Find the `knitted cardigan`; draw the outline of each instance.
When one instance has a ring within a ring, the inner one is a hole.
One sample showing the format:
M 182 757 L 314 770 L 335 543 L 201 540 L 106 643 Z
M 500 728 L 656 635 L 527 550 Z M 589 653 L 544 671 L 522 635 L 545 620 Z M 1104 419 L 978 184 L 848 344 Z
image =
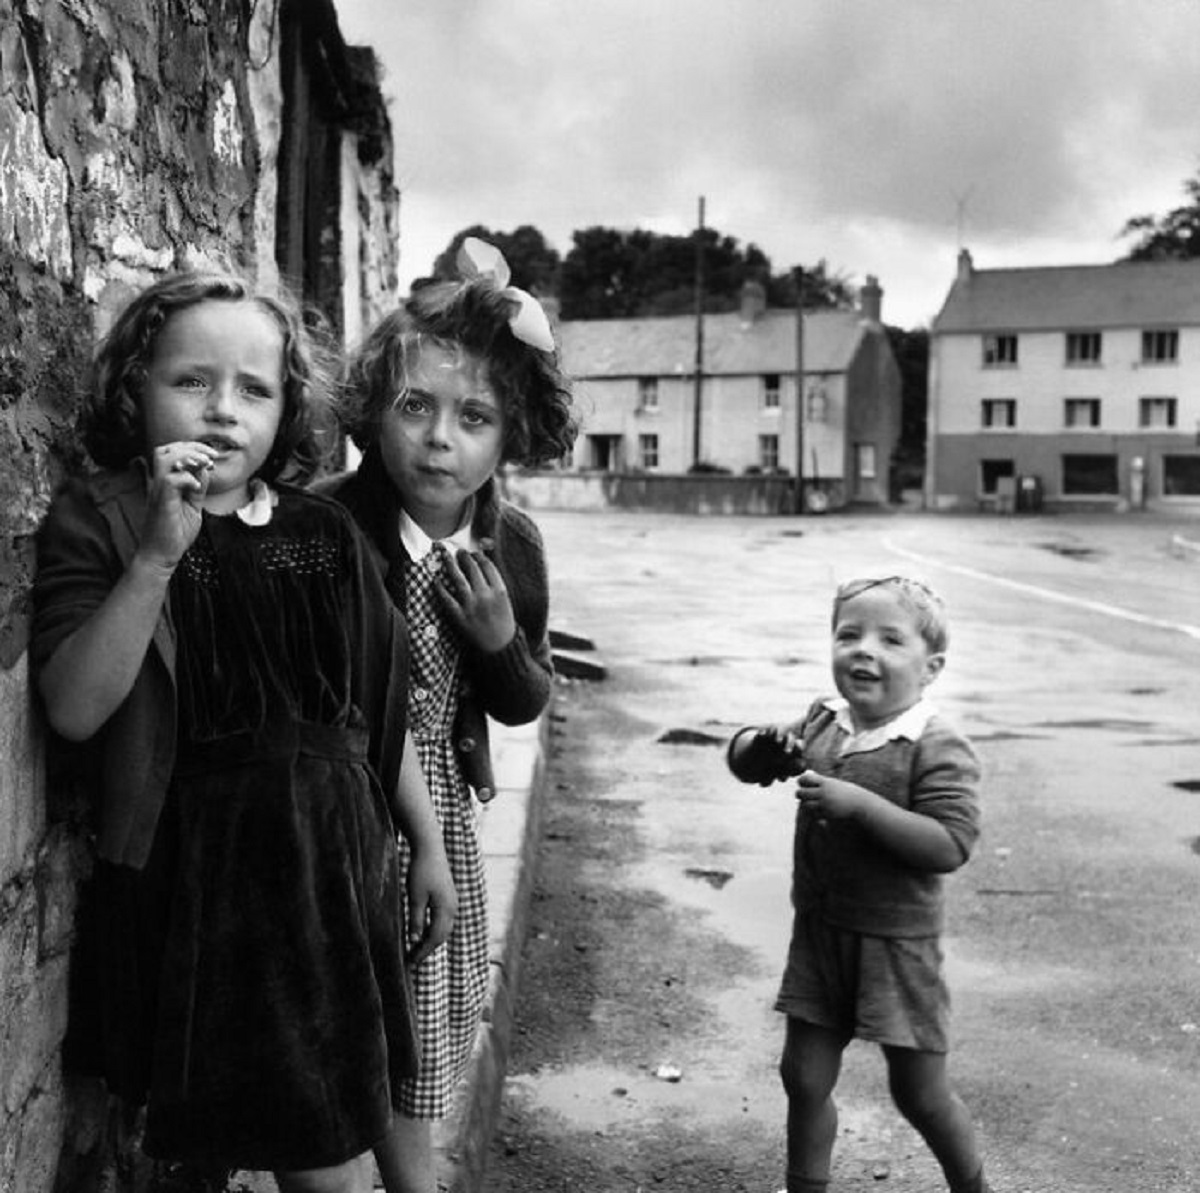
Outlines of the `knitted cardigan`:
M 517 629 L 512 642 L 497 652 L 483 652 L 464 643 L 464 681 L 454 729 L 454 745 L 465 779 L 482 802 L 496 794 L 489 746 L 488 717 L 508 726 L 534 721 L 548 704 L 552 688 L 553 668 L 548 626 L 548 579 L 542 539 L 535 523 L 523 511 L 500 499 L 492 478 L 478 491 L 471 531 L 500 572 L 512 602 Z M 409 558 L 400 538 L 400 497 L 387 472 L 377 447 L 368 449 L 357 471 L 320 481 L 315 488 L 345 505 L 372 545 L 392 599 L 402 611 L 404 604 L 403 566 Z
M 944 927 L 943 875 L 909 866 L 852 819 L 823 819 L 801 806 L 795 821 L 792 898 L 797 914 L 816 911 L 828 924 L 869 935 L 888 937 L 925 937 L 938 935 Z M 971 744 L 945 719 L 935 712 L 916 741 L 899 736 L 868 752 L 839 753 L 846 734 L 837 725 L 835 712 L 824 699 L 813 702 L 803 718 L 785 727 L 803 742 L 805 765 L 814 771 L 862 786 L 907 809 L 935 819 L 947 830 L 960 852 L 960 865 L 968 859 L 980 833 L 979 795 L 980 765 Z
M 129 694 L 96 735 L 81 746 L 53 736 L 51 748 L 96 796 L 99 807 L 97 851 L 106 860 L 140 869 L 148 859 L 176 759 L 177 709 L 175 677 L 176 631 L 167 600 L 158 618 L 147 653 Z M 135 467 L 122 472 L 103 472 L 66 482 L 39 531 L 30 660 L 35 670 L 46 662 L 61 643 L 98 608 L 128 566 L 138 545 L 146 504 L 145 470 Z M 358 627 L 374 626 L 362 639 L 388 648 L 374 657 L 365 652 L 356 669 L 355 695 L 371 733 L 370 760 L 393 811 L 397 816 L 396 793 L 405 731 L 408 657 L 404 620 L 391 607 L 365 543 L 339 504 L 285 484 L 276 484 L 282 499 L 320 502 L 361 546 L 350 587 L 356 604 L 344 612 Z

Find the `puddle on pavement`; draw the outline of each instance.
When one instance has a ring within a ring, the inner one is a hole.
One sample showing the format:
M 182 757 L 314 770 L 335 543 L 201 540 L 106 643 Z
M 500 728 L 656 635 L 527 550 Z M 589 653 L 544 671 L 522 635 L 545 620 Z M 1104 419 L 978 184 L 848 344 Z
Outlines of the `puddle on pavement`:
M 714 746 L 724 745 L 726 738 L 703 731 L 686 728 L 672 728 L 662 732 L 655 740 L 660 744 Z
M 722 890 L 728 882 L 732 880 L 734 876 L 730 871 L 690 867 L 684 870 L 685 876 L 696 880 L 703 881 L 716 890 Z
M 999 730 L 988 733 L 971 733 L 972 742 L 989 742 L 1031 740 L 1045 740 L 1041 735 L 1006 730 Z
M 1140 720 L 1117 718 L 1098 718 L 1094 719 L 1062 720 L 1038 722 L 1037 727 L 1052 729 L 1092 729 L 1131 732 L 1153 732 L 1156 728 L 1154 723 Z
M 1068 558 L 1079 559 L 1090 559 L 1102 554 L 1098 549 L 1082 545 L 1057 542 L 1043 542 L 1035 545 L 1040 548 Z

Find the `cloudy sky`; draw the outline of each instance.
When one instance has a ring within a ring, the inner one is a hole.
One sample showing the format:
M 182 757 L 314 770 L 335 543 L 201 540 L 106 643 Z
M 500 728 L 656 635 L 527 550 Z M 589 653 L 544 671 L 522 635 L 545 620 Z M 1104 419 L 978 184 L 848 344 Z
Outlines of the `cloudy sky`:
M 686 234 L 695 224 L 703 195 L 708 226 L 765 251 L 776 272 L 822 260 L 856 284 L 875 273 L 884 287 L 884 320 L 908 328 L 928 323 L 944 299 L 960 244 L 971 249 L 977 267 L 1109 262 L 1127 249 L 1118 232 L 1130 215 L 1164 213 L 1184 200 L 1181 183 L 1200 169 L 1200 0 L 335 0 L 347 41 L 374 46 L 383 63 L 396 144 L 403 284 L 425 273 L 456 232 L 474 223 L 506 232 L 531 223 L 564 255 L 574 231 L 596 225 Z

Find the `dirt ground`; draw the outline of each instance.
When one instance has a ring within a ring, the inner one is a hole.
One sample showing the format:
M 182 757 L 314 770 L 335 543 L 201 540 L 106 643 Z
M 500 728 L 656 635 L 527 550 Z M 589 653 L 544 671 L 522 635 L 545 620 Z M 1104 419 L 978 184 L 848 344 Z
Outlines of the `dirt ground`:
M 1200 844 L 1200 738 L 1194 726 L 1200 649 L 1185 631 L 1200 620 L 1200 589 L 1192 562 L 1170 555 L 1166 531 L 1063 524 L 823 524 L 791 539 L 777 523 L 705 525 L 703 542 L 683 537 L 684 525 L 632 519 L 590 524 L 584 551 L 578 521 L 565 516 L 542 522 L 560 576 L 558 598 L 572 628 L 596 634 L 611 674 L 602 684 L 561 683 L 554 710 L 552 772 L 504 1104 L 484 1186 L 491 1193 L 636 1193 L 640 1190 L 773 1193 L 782 1186 L 784 1101 L 775 1070 L 783 1025 L 770 1006 L 785 941 L 789 802 L 728 787 L 719 748 L 733 726 L 778 706 L 782 690 L 806 690 L 825 679 L 823 635 L 831 574 L 924 561 L 955 612 L 952 665 L 939 695 L 976 741 L 989 779 L 984 839 L 973 861 L 953 881 L 946 964 L 955 1000 L 953 1082 L 979 1124 L 996 1193 L 1183 1193 L 1200 1188 Z M 890 1105 L 878 1051 L 852 1044 L 837 1093 L 842 1111 L 832 1190 L 910 1193 L 944 1188 L 935 1163 Z M 739 620 L 726 616 L 724 594 L 740 583 L 747 591 Z M 1016 595 L 993 577 L 1030 586 Z

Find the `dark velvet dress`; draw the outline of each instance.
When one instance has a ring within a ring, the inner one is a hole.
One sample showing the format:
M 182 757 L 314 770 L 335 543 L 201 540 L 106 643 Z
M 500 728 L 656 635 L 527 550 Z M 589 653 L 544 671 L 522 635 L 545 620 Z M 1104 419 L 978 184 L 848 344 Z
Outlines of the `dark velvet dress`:
M 130 918 L 126 931 L 109 921 L 107 1054 L 123 1053 L 121 1083 L 149 1085 L 146 1150 L 154 1156 L 250 1169 L 296 1170 L 337 1164 L 368 1149 L 389 1127 L 394 1091 L 416 1068 L 416 1045 L 404 959 L 404 902 L 392 816 L 378 775 L 394 782 L 398 758 L 381 765 L 380 752 L 402 732 L 407 659 L 404 632 L 347 516 L 332 503 L 285 489 L 269 525 L 249 526 L 236 517 L 204 517 L 203 530 L 172 577 L 170 599 L 177 640 L 176 680 L 179 712 L 176 766 L 149 862 L 144 870 L 102 865 L 100 876 L 113 883 L 109 911 Z M 125 1011 L 112 1010 L 114 987 L 129 1001 Z

